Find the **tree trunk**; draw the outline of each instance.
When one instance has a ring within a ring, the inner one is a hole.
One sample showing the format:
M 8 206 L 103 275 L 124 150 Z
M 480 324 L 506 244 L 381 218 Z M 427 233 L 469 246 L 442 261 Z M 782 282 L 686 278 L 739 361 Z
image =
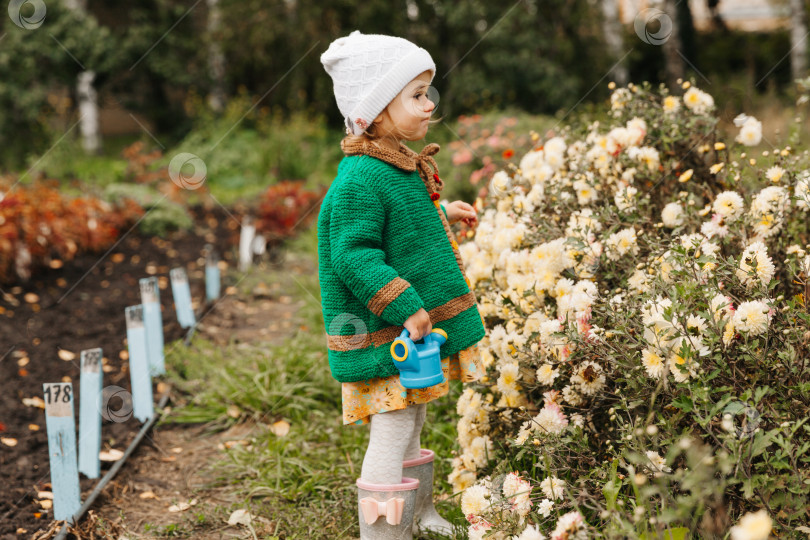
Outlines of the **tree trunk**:
M 662 44 L 664 54 L 666 71 L 666 80 L 667 84 L 670 88 L 674 88 L 678 85 L 677 80 L 684 78 L 684 64 L 681 51 L 682 47 L 680 35 L 680 27 L 678 13 L 678 0 L 664 0 L 662 9 L 670 19 L 671 29 L 671 34 Z
M 623 48 L 622 31 L 622 27 L 619 18 L 619 0 L 602 0 L 601 4 L 603 17 L 602 26 L 606 44 L 611 57 L 614 61 L 618 61 L 624 54 Z M 629 77 L 626 62 L 622 61 L 612 68 L 610 74 L 611 78 L 619 86 L 625 86 L 628 82 Z
M 208 64 L 211 83 L 211 89 L 208 98 L 209 106 L 215 111 L 220 112 L 224 109 L 226 100 L 224 87 L 225 65 L 225 60 L 219 40 L 219 32 L 221 25 L 221 13 L 219 7 L 219 0 L 207 0 L 208 10 L 207 28 L 209 36 Z
M 804 78 L 807 68 L 807 26 L 805 4 L 804 0 L 790 0 L 791 20 L 791 74 L 793 80 Z
M 79 114 L 80 132 L 82 136 L 82 147 L 87 154 L 98 154 L 101 149 L 101 141 L 98 100 L 97 92 L 93 86 L 95 71 L 87 70 L 78 74 L 76 88 Z M 84 14 L 86 10 L 86 0 L 65 0 L 65 4 L 68 9 Z

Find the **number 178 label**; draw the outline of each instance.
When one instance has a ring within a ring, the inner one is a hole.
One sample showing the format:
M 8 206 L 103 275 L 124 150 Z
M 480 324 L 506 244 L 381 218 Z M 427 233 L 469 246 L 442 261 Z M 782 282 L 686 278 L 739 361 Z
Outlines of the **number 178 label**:
M 72 402 L 73 397 L 72 388 L 72 383 L 46 383 L 43 390 L 46 416 L 57 417 L 71 416 L 73 411 Z

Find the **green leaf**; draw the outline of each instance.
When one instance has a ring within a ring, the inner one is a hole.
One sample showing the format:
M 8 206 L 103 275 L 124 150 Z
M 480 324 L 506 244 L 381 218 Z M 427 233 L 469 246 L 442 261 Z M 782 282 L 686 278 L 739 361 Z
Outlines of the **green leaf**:
M 682 394 L 673 400 L 672 405 L 673 406 L 682 410 L 685 412 L 689 412 L 693 410 L 694 407 L 692 399 L 688 396 Z

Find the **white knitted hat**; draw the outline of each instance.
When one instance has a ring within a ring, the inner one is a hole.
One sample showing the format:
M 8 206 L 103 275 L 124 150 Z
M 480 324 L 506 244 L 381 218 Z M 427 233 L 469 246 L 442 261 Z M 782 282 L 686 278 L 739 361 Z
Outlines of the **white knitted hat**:
M 431 82 L 435 74 L 436 66 L 428 52 L 403 38 L 374 34 L 363 34 L 357 29 L 348 36 L 336 39 L 319 58 L 333 80 L 335 99 L 349 132 L 360 135 L 401 91 L 413 79 L 426 70 L 431 70 Z

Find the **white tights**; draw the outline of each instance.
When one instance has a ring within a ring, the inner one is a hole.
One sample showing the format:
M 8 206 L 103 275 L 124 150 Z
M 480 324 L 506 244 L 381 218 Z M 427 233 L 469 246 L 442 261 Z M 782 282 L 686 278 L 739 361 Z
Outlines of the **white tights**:
M 420 457 L 420 436 L 426 414 L 426 404 L 415 404 L 402 409 L 383 413 L 373 414 L 370 420 L 370 440 L 363 462 L 361 476 L 362 480 L 377 484 L 393 484 L 400 483 L 402 478 L 402 464 L 404 460 Z

